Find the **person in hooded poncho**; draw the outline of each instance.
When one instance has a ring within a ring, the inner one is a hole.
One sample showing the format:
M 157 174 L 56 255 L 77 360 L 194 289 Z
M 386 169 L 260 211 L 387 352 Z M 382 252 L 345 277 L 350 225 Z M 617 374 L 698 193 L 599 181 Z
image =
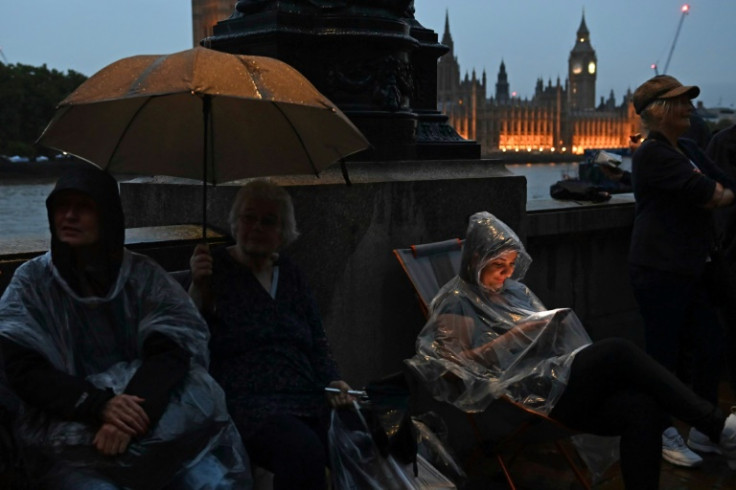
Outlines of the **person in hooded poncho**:
M 490 213 L 482 212 L 470 217 L 459 274 L 442 288 L 431 303 L 429 320 L 418 336 L 415 356 L 407 362 L 437 400 L 448 402 L 467 412 L 482 412 L 496 399 L 506 398 L 582 432 L 606 436 L 620 436 L 621 469 L 626 488 L 658 488 L 661 453 L 661 425 L 669 414 L 697 427 L 721 447 L 731 466 L 736 468 L 736 415 L 725 416 L 718 408 L 696 395 L 673 375 L 629 341 L 615 338 L 592 342 L 573 311 L 565 308 L 549 310 L 521 281 L 532 261 L 519 238 L 507 225 Z
M 52 238 L 50 251 L 19 266 L 0 301 L 0 344 L 8 382 L 22 402 L 15 433 L 23 458 L 36 487 L 59 489 L 251 488 L 250 466 L 238 434 L 227 412 L 223 391 L 208 374 L 208 327 L 183 289 L 151 259 L 124 249 L 124 220 L 116 179 L 91 165 L 72 170 L 60 178 L 46 201 Z

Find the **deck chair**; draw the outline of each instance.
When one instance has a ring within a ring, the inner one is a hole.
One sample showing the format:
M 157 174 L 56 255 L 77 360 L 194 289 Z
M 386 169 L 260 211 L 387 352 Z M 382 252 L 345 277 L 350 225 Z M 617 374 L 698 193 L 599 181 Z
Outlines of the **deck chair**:
M 578 467 L 571 452 L 562 444 L 563 440 L 575 434 L 572 430 L 547 417 L 532 411 L 508 399 L 496 400 L 485 412 L 478 414 L 465 413 L 450 404 L 436 401 L 412 372 L 406 365 L 407 378 L 411 380 L 412 402 L 415 411 L 435 411 L 447 421 L 450 428 L 450 446 L 456 448 L 467 444 L 468 440 L 475 441 L 470 451 L 468 465 L 483 456 L 496 460 L 508 485 L 512 490 L 516 487 L 509 468 L 524 446 L 534 443 L 552 442 L 568 464 L 579 482 L 588 490 L 591 486 L 582 469 Z M 459 272 L 463 240 L 455 239 L 418 245 L 392 250 L 414 288 L 418 300 L 425 317 L 429 317 L 429 304 L 440 288 Z

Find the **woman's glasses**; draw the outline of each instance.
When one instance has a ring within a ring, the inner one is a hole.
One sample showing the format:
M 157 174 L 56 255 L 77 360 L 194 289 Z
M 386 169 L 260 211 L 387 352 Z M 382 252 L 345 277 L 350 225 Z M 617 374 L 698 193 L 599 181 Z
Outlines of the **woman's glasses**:
M 261 228 L 267 229 L 274 228 L 278 226 L 280 221 L 278 216 L 274 215 L 270 215 L 260 216 L 253 214 L 243 214 L 238 217 L 242 224 L 249 226 L 255 226 L 255 224 L 260 222 Z

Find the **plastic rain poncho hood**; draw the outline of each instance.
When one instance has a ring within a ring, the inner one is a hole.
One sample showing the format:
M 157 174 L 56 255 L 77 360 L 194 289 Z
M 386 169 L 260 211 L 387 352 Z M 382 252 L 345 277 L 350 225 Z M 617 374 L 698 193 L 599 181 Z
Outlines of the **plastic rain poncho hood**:
M 481 412 L 495 399 L 506 397 L 537 412 L 548 414 L 564 391 L 575 353 L 592 342 L 575 314 L 571 309 L 547 310 L 538 298 L 521 282 L 531 262 L 519 238 L 508 226 L 490 213 L 482 212 L 471 216 L 464 246 L 459 274 L 442 288 L 431 303 L 429 320 L 418 336 L 416 346 L 417 354 L 407 362 L 436 399 L 448 402 L 467 412 Z M 514 272 L 499 291 L 493 291 L 480 284 L 481 271 L 492 261 L 513 251 L 518 253 Z
M 227 481 L 241 481 L 232 488 L 248 488 L 250 479 L 248 462 L 237 432 L 226 410 L 224 393 L 207 372 L 209 330 L 186 293 L 163 269 L 150 259 L 122 248 L 123 230 L 110 230 L 110 226 L 122 226 L 121 216 L 106 220 L 108 204 L 99 203 L 99 199 L 111 199 L 113 209 L 120 205 L 116 186 L 111 197 L 93 196 L 100 210 L 101 241 L 107 241 L 109 260 L 101 256 L 106 268 L 113 270 L 108 292 L 103 296 L 83 296 L 65 280 L 70 271 L 63 273 L 55 264 L 66 259 L 54 237 L 52 251 L 27 262 L 17 269 L 0 302 L 0 335 L 43 355 L 55 369 L 86 379 L 99 388 L 111 388 L 117 395 L 122 392 L 140 364 L 143 341 L 153 332 L 164 334 L 191 353 L 191 367 L 184 381 L 173 393 L 165 411 L 155 426 L 146 435 L 133 440 L 125 453 L 115 457 L 101 455 L 91 444 L 98 428 L 83 423 L 58 419 L 28 405 L 23 405 L 16 428 L 16 435 L 31 467 L 34 460 L 59 461 L 72 472 L 75 467 L 92 468 L 126 487 L 137 488 L 161 488 L 179 472 L 210 459 L 222 478 L 222 489 L 229 488 Z M 62 188 L 84 190 L 63 177 Z M 213 472 L 211 481 L 217 481 L 218 475 Z M 200 488 L 186 485 L 176 488 Z

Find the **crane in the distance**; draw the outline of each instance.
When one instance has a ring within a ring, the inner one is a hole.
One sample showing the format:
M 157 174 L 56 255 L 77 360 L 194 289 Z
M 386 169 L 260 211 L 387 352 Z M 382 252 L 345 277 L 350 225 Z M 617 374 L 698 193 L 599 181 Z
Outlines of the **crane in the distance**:
M 666 74 L 670 62 L 680 33 L 685 16 L 689 13 L 690 7 L 688 4 L 684 4 L 681 8 L 682 15 L 681 15 L 671 47 L 662 74 Z M 655 75 L 659 75 L 657 63 L 655 63 L 650 66 L 655 71 Z

